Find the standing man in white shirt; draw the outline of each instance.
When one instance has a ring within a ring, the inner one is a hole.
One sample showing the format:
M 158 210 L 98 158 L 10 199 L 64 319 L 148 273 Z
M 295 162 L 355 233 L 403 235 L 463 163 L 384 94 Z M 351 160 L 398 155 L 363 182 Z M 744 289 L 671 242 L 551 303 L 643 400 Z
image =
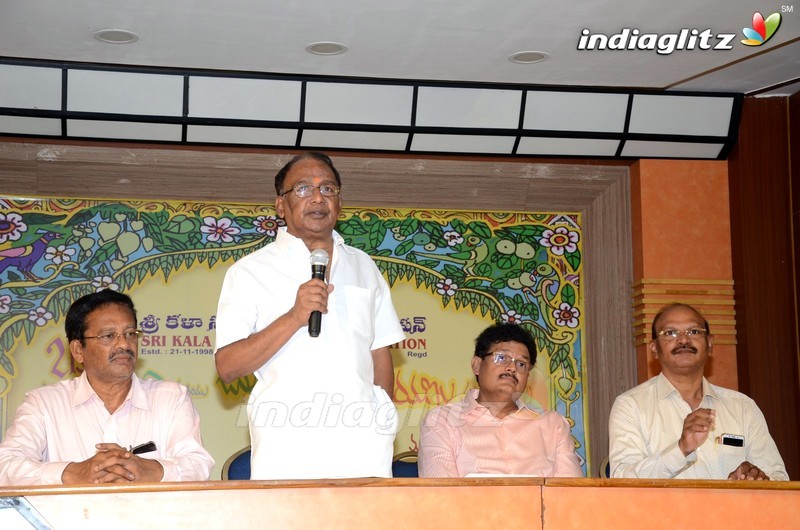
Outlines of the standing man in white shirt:
M 247 407 L 252 448 L 251 479 L 298 479 L 313 478 L 390 477 L 397 413 L 391 399 L 394 375 L 389 346 L 403 340 L 404 335 L 391 300 L 389 286 L 368 254 L 347 245 L 334 228 L 341 210 L 341 179 L 329 157 L 321 153 L 305 153 L 294 158 L 275 175 L 276 212 L 286 223 L 272 243 L 238 261 L 228 270 L 222 287 L 217 314 L 215 359 L 218 373 L 225 383 L 254 372 L 257 380 Z M 311 252 L 322 248 L 331 259 L 326 269 L 326 280 L 311 278 Z M 322 314 L 320 336 L 311 336 L 308 327 L 310 315 L 317 310 Z
M 611 476 L 619 478 L 663 478 L 757 480 L 789 480 L 783 461 L 769 432 L 763 415 L 753 400 L 744 394 L 710 384 L 704 377 L 704 367 L 713 351 L 713 340 L 708 323 L 693 307 L 683 304 L 672 304 L 662 309 L 653 320 L 649 349 L 661 365 L 661 374 L 617 397 L 611 411 L 609 423 Z
M 85 369 L 80 377 L 46 386 L 28 392 L 0 446 L 0 486 L 147 482 L 208 480 L 214 464 L 213 458 L 202 446 L 199 415 L 193 405 L 186 387 L 175 382 L 140 378 L 134 372 L 138 354 L 138 339 L 142 332 L 137 329 L 136 311 L 130 296 L 108 289 L 80 297 L 67 312 L 65 328 L 72 357 Z

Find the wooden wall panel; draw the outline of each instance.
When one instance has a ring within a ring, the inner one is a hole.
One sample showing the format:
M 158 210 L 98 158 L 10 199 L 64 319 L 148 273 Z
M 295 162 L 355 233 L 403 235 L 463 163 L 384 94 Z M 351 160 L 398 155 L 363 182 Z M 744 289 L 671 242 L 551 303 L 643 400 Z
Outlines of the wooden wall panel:
M 630 186 L 630 178 L 617 180 L 590 204 L 586 211 L 585 254 L 592 263 L 586 269 L 587 333 L 586 366 L 589 376 L 587 387 L 589 410 L 589 433 L 594 466 L 591 476 L 603 476 L 604 470 L 600 471 L 601 459 L 608 455 L 608 418 L 612 404 L 617 395 L 636 385 L 635 351 L 633 347 L 631 288 L 633 279 Z
M 7 193 L 11 192 L 23 196 L 36 194 L 38 188 L 36 170 L 37 159 L 36 154 L 37 149 L 34 144 L 5 143 L 0 140 L 0 193 Z
M 797 309 L 798 297 L 798 285 L 800 281 L 800 91 L 789 98 L 789 146 L 791 185 L 793 242 L 794 248 L 794 282 L 795 305 Z M 800 386 L 800 338 L 798 339 L 798 348 L 795 352 L 796 379 Z M 800 334 L 800 314 L 795 313 L 795 325 L 799 338 Z M 800 445 L 800 431 L 794 445 Z M 798 389 L 796 399 L 800 402 L 800 389 Z M 800 474 L 794 476 L 794 480 L 800 480 Z M 800 415 L 800 410 L 795 411 Z
M 798 386 L 798 332 L 796 302 L 797 295 L 795 257 L 793 245 L 793 215 L 789 138 L 788 98 L 783 97 L 745 98 L 738 142 L 729 159 L 732 247 L 738 341 L 738 370 L 740 390 L 749 395 L 760 405 L 792 479 L 800 479 L 800 390 Z M 795 123 L 795 135 L 800 133 Z

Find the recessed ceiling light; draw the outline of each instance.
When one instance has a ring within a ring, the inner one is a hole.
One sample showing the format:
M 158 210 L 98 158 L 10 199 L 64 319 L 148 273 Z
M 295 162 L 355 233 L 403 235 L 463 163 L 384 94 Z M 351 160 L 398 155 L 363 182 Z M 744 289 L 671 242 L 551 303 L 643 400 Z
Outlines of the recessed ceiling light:
M 528 64 L 537 63 L 545 60 L 550 57 L 547 53 L 539 51 L 523 51 L 512 54 L 508 59 L 512 62 L 522 64 Z
M 321 42 L 317 42 L 309 44 L 304 49 L 309 53 L 317 55 L 335 55 L 343 53 L 347 51 L 347 47 L 341 43 L 331 42 Z
M 132 32 L 120 29 L 105 29 L 95 32 L 93 35 L 96 40 L 106 43 L 119 44 L 126 44 L 135 42 L 139 40 L 139 36 Z

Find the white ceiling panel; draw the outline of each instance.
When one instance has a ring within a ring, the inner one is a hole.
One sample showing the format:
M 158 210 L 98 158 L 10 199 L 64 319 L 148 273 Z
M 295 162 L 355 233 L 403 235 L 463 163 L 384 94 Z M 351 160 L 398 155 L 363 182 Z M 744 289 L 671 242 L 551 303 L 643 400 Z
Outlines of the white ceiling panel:
M 459 135 L 415 134 L 411 146 L 411 151 L 434 152 L 470 153 L 481 154 L 512 154 L 515 137 L 470 135 L 464 136 Z
M 168 116 L 181 116 L 183 107 L 183 78 L 179 76 L 109 71 L 70 69 L 68 73 L 67 90 L 67 110 L 81 112 L 93 112 L 123 114 Z
M 301 82 L 264 79 L 191 76 L 189 80 L 189 116 L 251 120 L 278 121 L 296 121 L 300 118 Z
M 247 127 L 223 126 L 209 126 L 189 125 L 187 129 L 187 141 L 191 143 L 210 143 L 278 146 L 291 146 L 295 145 L 298 131 L 294 129 L 288 129 L 278 128 L 274 129 Z
M 342 148 L 372 150 L 382 150 L 401 151 L 405 149 L 408 137 L 408 133 L 392 133 L 348 131 L 314 130 L 305 130 L 301 142 L 302 147 L 327 148 Z
M 427 87 L 421 87 L 419 91 L 416 118 L 417 126 L 488 128 L 518 128 L 522 92 L 517 90 L 474 89 Z
M 62 90 L 62 70 L 55 68 L 34 67 L 11 65 L 0 65 L 0 107 L 6 107 L 32 109 L 56 110 L 61 108 Z
M 67 120 L 67 130 L 69 135 L 75 137 L 124 140 L 138 140 L 172 142 L 179 142 L 181 138 L 181 126 L 169 124 L 105 121 L 99 120 Z
M 309 82 L 306 89 L 306 103 L 305 120 L 314 123 L 336 123 L 408 126 L 411 122 L 413 98 L 413 87 L 408 86 L 359 84 L 347 83 L 329 83 Z

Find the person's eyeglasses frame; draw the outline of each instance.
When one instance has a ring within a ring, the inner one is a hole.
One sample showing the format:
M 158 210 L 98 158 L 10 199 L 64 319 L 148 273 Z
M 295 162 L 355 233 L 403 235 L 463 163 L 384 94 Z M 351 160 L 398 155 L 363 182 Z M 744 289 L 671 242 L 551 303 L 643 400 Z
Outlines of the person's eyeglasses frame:
M 662 330 L 656 333 L 657 335 L 667 341 L 676 341 L 680 337 L 684 335 L 689 339 L 699 339 L 708 335 L 708 332 L 702 328 L 695 327 L 683 330 L 671 329 Z M 675 336 L 672 336 L 673 332 Z
M 119 332 L 110 332 L 95 336 L 87 336 L 81 337 L 81 340 L 93 339 L 97 339 L 100 344 L 105 345 L 111 345 L 116 343 L 120 338 L 124 338 L 127 343 L 138 343 L 139 338 L 143 335 L 143 331 L 137 329 L 135 330 L 127 330 L 121 333 Z
M 530 361 L 515 358 L 509 354 L 504 352 L 489 352 L 482 357 L 484 358 L 492 356 L 492 362 L 501 367 L 505 367 L 512 363 L 514 363 L 516 370 L 521 373 L 528 373 L 532 368 Z M 497 357 L 502 356 L 508 359 L 506 362 L 501 362 Z
M 293 191 L 298 198 L 307 198 L 313 196 L 313 189 L 318 189 L 322 197 L 331 198 L 338 196 L 341 191 L 341 187 L 335 184 L 323 183 L 317 186 L 304 183 L 296 183 L 295 185 L 279 194 L 279 197 L 283 197 L 287 194 Z M 300 188 L 308 190 L 305 194 L 301 194 Z M 330 192 L 323 191 L 323 188 L 328 188 Z

